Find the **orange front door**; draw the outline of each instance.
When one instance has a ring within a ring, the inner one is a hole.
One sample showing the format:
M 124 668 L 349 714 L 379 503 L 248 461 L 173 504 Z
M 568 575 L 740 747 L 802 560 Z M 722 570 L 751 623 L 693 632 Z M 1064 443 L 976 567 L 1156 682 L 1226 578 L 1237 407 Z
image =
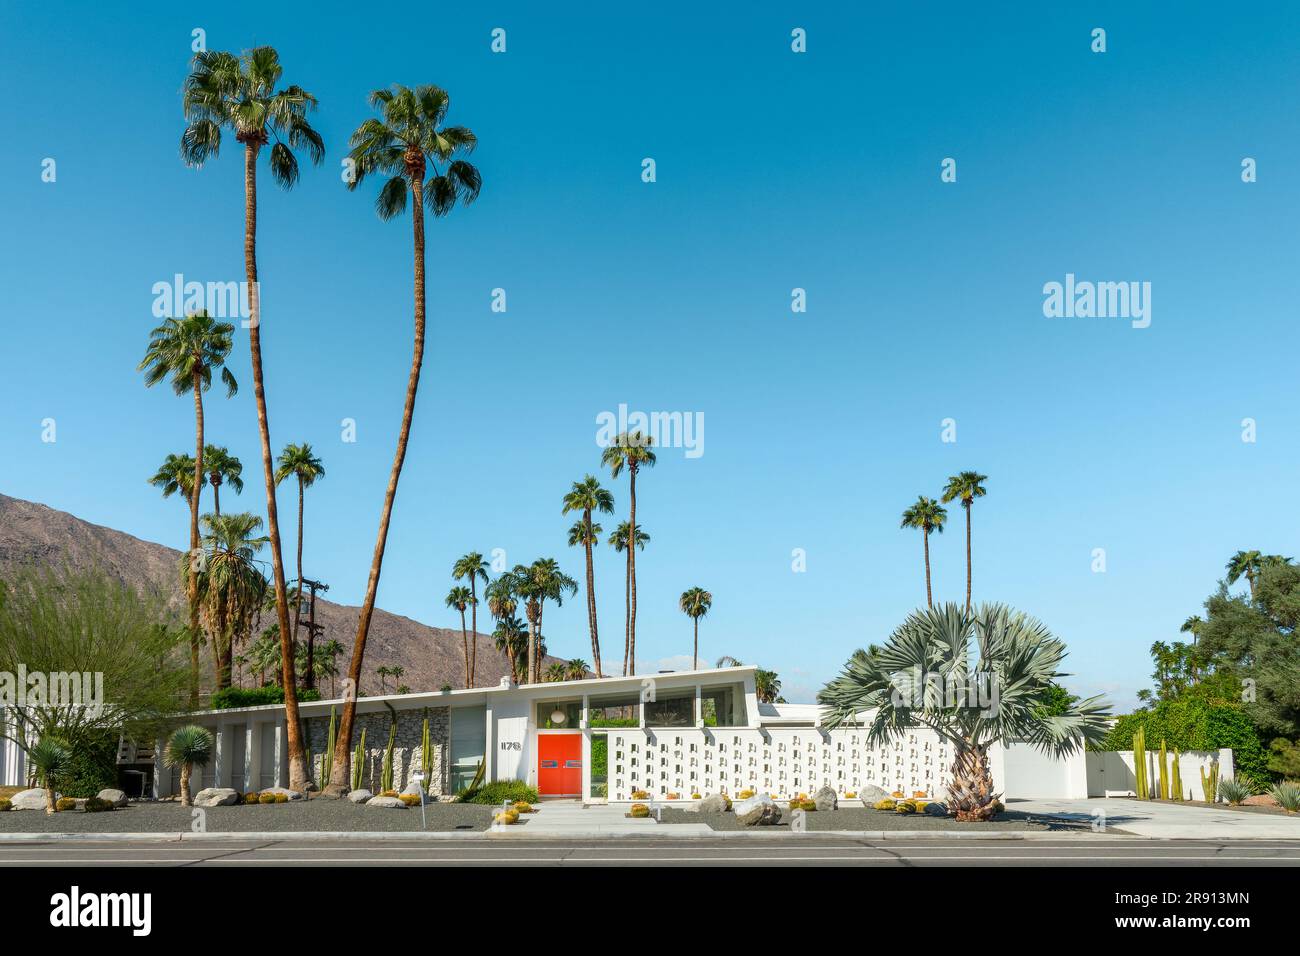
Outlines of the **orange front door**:
M 580 796 L 582 788 L 582 733 L 545 734 L 540 732 L 537 736 L 538 744 L 538 794 L 549 796 Z

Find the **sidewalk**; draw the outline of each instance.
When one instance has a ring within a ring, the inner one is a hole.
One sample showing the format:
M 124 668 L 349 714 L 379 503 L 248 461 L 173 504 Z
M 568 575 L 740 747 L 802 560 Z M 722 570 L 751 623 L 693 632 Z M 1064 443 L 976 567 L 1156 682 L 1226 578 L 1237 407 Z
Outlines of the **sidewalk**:
M 673 836 L 711 836 L 715 833 L 706 823 L 661 825 L 654 817 L 634 819 L 627 816 L 627 807 L 622 805 L 592 805 L 584 807 L 579 801 L 547 801 L 536 805 L 537 812 L 521 816 L 518 825 L 488 831 L 502 836 L 553 837 L 571 837 L 579 834 L 605 836 L 628 835 L 663 836 L 671 829 Z
M 1160 839 L 1267 839 L 1300 840 L 1300 815 L 1285 815 L 1238 810 L 1156 803 L 1124 798 L 1089 798 L 1085 799 L 1060 799 L 1008 800 L 1007 809 L 1091 823 L 1097 810 L 1103 813 L 1105 825 L 1139 836 Z

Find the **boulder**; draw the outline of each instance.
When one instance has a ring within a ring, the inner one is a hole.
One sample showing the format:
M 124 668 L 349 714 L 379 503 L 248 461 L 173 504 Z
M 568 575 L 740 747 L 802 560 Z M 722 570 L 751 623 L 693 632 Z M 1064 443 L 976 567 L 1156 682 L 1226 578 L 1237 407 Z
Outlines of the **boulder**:
M 883 799 L 891 798 L 890 792 L 878 786 L 868 784 L 862 786 L 858 791 L 858 798 L 863 802 L 864 806 L 871 806 Z
M 399 808 L 404 809 L 406 805 L 399 797 L 391 797 L 379 796 L 372 798 L 366 802 L 365 806 L 369 807 L 390 808 Z
M 779 822 L 781 814 L 779 808 L 768 794 L 761 794 L 734 803 L 734 811 L 738 820 L 746 826 L 773 825 Z
M 713 794 L 703 798 L 698 802 L 697 811 L 701 813 L 725 813 L 730 809 L 731 805 L 729 800 L 724 794 Z
M 195 807 L 212 807 L 233 805 L 239 800 L 239 794 L 231 788 L 206 788 L 201 790 L 192 798 L 192 802 Z
M 363 804 L 368 802 L 374 796 L 371 791 L 364 789 L 351 790 L 347 795 L 347 799 L 353 803 L 358 804 Z
M 46 810 L 46 790 L 41 788 L 34 788 L 17 792 L 11 798 L 11 810 Z M 58 796 L 56 792 L 56 801 Z
M 128 804 L 128 799 L 126 795 L 122 790 L 116 789 L 105 789 L 100 791 L 97 795 L 99 799 L 104 800 L 113 804 L 114 808 L 125 808 Z
M 263 794 L 269 793 L 272 794 L 282 794 L 286 796 L 289 801 L 302 800 L 306 798 L 303 792 L 280 787 L 271 787 L 259 791 Z
M 838 797 L 836 791 L 832 788 L 828 786 L 824 786 L 814 794 L 814 801 L 818 811 L 832 811 L 837 809 L 838 805 Z
M 925 804 L 921 812 L 925 815 L 940 817 L 945 817 L 949 814 L 946 807 L 941 801 L 932 801 Z

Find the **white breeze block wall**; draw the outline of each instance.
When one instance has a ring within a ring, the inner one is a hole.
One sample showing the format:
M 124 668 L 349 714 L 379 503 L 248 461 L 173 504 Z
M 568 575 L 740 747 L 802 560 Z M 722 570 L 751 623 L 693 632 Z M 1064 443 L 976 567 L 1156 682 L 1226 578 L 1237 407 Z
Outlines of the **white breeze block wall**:
M 944 794 L 952 761 L 951 747 L 927 729 L 908 730 L 899 740 L 881 747 L 867 748 L 864 729 L 773 728 L 766 730 L 734 728 L 638 730 L 620 728 L 609 732 L 608 798 L 613 801 L 632 800 L 631 792 L 642 789 L 658 800 L 672 792 L 683 796 L 723 792 L 733 795 L 746 788 L 787 798 L 802 793 L 812 794 L 827 784 L 842 795 L 872 784 L 888 791 L 921 792 L 938 797 Z

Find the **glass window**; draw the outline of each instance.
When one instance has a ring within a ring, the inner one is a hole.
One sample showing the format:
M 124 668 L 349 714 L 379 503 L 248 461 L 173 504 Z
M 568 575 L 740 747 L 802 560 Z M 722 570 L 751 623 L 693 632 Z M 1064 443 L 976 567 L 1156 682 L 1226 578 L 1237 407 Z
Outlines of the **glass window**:
M 580 725 L 582 705 L 580 700 L 575 701 L 561 701 L 541 702 L 537 705 L 536 720 L 539 729 L 579 729 Z
M 451 709 L 450 721 L 451 729 L 449 786 L 452 794 L 460 793 L 471 784 L 484 758 L 486 746 L 486 707 L 456 707 Z

